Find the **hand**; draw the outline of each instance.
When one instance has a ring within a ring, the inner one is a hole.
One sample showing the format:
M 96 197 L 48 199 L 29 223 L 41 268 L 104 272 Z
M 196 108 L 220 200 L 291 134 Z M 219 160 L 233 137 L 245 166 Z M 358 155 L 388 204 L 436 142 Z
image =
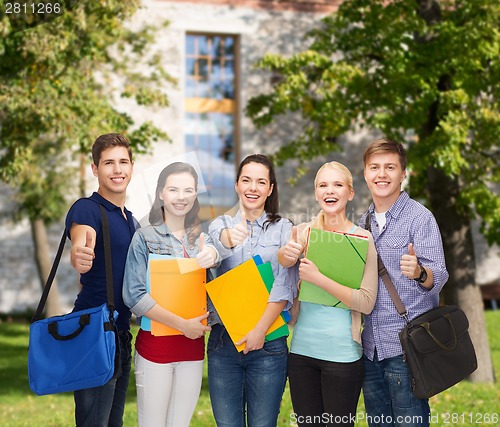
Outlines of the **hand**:
M 298 259 L 302 253 L 304 248 L 298 241 L 297 232 L 297 226 L 292 226 L 292 232 L 290 240 L 286 243 L 284 247 L 283 254 L 285 260 L 295 264 Z
M 92 267 L 95 256 L 92 243 L 92 234 L 90 231 L 86 231 L 86 241 L 84 246 L 72 246 L 71 251 L 71 257 L 72 263 L 75 269 L 78 273 L 83 274 L 87 273 Z
M 247 343 L 243 351 L 244 354 L 248 354 L 250 351 L 257 350 L 261 349 L 264 345 L 265 339 L 265 335 L 266 331 L 261 331 L 255 328 L 249 332 L 240 340 L 235 344 L 238 346 Z
M 211 330 L 211 328 L 202 324 L 202 320 L 207 319 L 209 315 L 209 311 L 203 315 L 190 319 L 185 319 L 185 325 L 182 331 L 181 331 L 187 338 L 192 339 L 196 339 L 201 337 L 207 332 Z
M 410 279 L 414 279 L 420 277 L 420 268 L 418 263 L 418 259 L 415 252 L 413 247 L 413 243 L 410 243 L 408 247 L 408 254 L 401 257 L 400 266 L 402 274 Z
M 314 264 L 314 262 L 306 258 L 303 258 L 300 263 L 299 268 L 299 276 L 301 280 L 305 280 L 308 282 L 314 283 L 316 278 L 319 271 L 318 267 Z
M 196 255 L 196 259 L 200 267 L 206 269 L 211 267 L 215 264 L 216 256 L 215 250 L 211 247 L 207 247 L 205 244 L 205 238 L 203 233 L 201 233 L 199 239 L 199 243 L 198 254 Z
M 228 237 L 231 249 L 232 248 L 239 245 L 243 243 L 246 238 L 249 234 L 247 226 L 245 211 L 242 209 L 240 209 L 241 218 L 241 222 L 235 225 L 235 227 L 228 229 Z

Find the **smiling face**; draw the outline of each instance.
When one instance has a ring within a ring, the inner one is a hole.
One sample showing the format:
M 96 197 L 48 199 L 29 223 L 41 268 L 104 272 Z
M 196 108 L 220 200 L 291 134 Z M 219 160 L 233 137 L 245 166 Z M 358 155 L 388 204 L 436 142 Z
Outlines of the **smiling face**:
M 343 214 L 345 211 L 347 203 L 353 199 L 354 195 L 354 191 L 346 176 L 345 172 L 335 167 L 327 165 L 318 171 L 315 181 L 315 197 L 320 207 L 326 215 L 337 214 Z
M 197 195 L 195 179 L 190 173 L 184 172 L 183 173 L 173 174 L 169 175 L 166 180 L 165 185 L 159 193 L 159 197 L 163 202 L 166 216 L 171 215 L 177 217 L 182 217 L 187 215 L 193 207 Z
M 238 180 L 235 184 L 235 190 L 239 197 L 241 203 L 246 212 L 250 217 L 257 218 L 262 214 L 267 197 L 270 196 L 273 190 L 273 186 L 270 181 L 269 171 L 267 167 L 259 163 L 252 162 L 244 165 L 239 176 Z
M 399 197 L 401 190 L 401 185 L 406 176 L 406 171 L 402 169 L 400 159 L 397 153 L 390 152 L 386 153 L 380 153 L 371 155 L 366 161 L 364 172 L 364 177 L 368 187 L 372 195 L 377 212 L 382 212 L 389 209 Z
M 105 198 L 111 201 L 115 200 L 117 196 L 121 196 L 125 194 L 127 187 L 131 180 L 133 169 L 133 163 L 130 159 L 128 150 L 125 147 L 117 146 L 102 151 L 98 166 L 92 163 L 92 169 L 94 176 L 98 177 L 99 189 L 99 193 Z

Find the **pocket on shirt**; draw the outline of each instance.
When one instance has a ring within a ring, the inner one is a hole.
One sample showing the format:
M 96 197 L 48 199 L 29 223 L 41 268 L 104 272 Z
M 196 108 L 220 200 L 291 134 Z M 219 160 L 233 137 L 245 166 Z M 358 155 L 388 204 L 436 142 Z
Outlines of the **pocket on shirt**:
M 276 249 L 277 250 L 279 249 L 280 243 L 278 239 L 278 241 L 272 240 L 268 238 L 269 239 L 264 239 L 261 241 L 259 241 L 258 246 L 264 248 Z
M 400 250 L 402 248 L 407 248 L 410 242 L 410 240 L 409 235 L 405 234 L 403 235 L 393 235 L 389 237 L 386 238 L 383 245 L 388 248 L 391 249 L 396 249 Z
M 173 247 L 165 243 L 147 242 L 146 243 L 148 247 L 149 253 L 161 255 L 172 255 L 173 253 Z

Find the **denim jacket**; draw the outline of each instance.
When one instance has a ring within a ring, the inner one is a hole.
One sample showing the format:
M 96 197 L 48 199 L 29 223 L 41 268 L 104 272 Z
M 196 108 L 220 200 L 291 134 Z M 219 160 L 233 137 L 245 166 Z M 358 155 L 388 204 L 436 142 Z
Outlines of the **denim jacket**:
M 146 290 L 147 271 L 149 254 L 169 255 L 173 258 L 184 258 L 184 247 L 190 258 L 195 258 L 198 252 L 198 238 L 194 245 L 190 245 L 187 240 L 186 236 L 183 236 L 182 244 L 170 231 L 165 223 L 159 225 L 142 227 L 136 231 L 133 237 L 128 251 L 125 268 L 123 288 L 123 300 L 137 318 L 138 323 L 140 324 L 140 318 L 154 306 L 156 302 Z M 209 235 L 204 233 L 205 239 L 205 245 L 215 248 Z M 219 256 L 217 251 L 217 261 Z M 207 274 L 211 274 L 208 269 Z

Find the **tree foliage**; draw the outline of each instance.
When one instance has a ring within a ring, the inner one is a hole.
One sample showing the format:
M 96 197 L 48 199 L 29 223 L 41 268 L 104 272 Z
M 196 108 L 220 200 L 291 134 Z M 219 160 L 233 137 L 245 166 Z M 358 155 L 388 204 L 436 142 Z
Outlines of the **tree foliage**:
M 386 2 L 375 0 L 350 0 L 342 3 L 337 12 L 325 18 L 309 35 L 311 41 L 309 49 L 287 58 L 277 55 L 267 55 L 257 65 L 282 77 L 270 92 L 251 99 L 246 111 L 258 127 L 267 126 L 277 117 L 292 111 L 302 117 L 302 134 L 276 151 L 275 158 L 279 163 L 291 158 L 300 159 L 301 167 L 310 159 L 338 148 L 335 137 L 360 126 L 378 130 L 388 137 L 403 141 L 413 134 L 417 143 L 410 144 L 411 191 L 414 196 L 429 197 L 429 170 L 433 167 L 458 184 L 454 207 L 470 219 L 480 216 L 482 231 L 490 243 L 500 243 L 500 199 L 498 192 L 500 177 L 500 151 L 497 140 L 500 130 L 499 96 L 500 68 L 500 3 L 496 0 L 397 0 Z
M 150 25 L 136 30 L 125 23 L 140 9 L 140 0 L 89 0 L 78 2 L 70 0 L 71 6 L 59 17 L 41 25 L 28 19 L 24 26 L 6 15 L 0 17 L 0 179 L 18 188 L 18 216 L 42 219 L 47 223 L 59 219 L 65 211 L 68 198 L 74 198 L 80 177 L 79 166 L 81 155 L 88 155 L 92 143 L 98 135 L 108 132 L 119 132 L 128 134 L 136 154 L 143 152 L 158 138 L 168 140 L 167 136 L 151 122 L 136 123 L 121 105 L 132 101 L 145 106 L 167 106 L 168 102 L 164 88 L 175 81 L 163 69 L 160 55 L 150 48 L 156 29 Z M 0 11 L 4 6 L 4 1 L 0 0 Z

